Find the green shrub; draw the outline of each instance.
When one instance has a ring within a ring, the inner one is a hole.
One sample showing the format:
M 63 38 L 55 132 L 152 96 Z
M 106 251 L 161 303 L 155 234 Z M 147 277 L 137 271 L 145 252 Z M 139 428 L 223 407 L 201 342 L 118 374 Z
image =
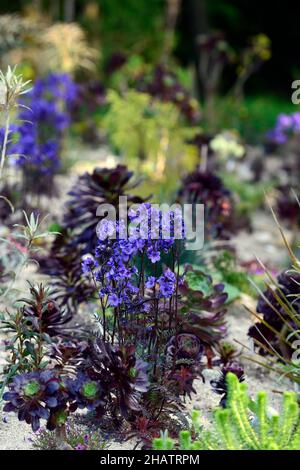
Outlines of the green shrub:
M 152 177 L 151 180 L 162 182 L 167 179 L 169 183 L 176 187 L 177 181 L 183 171 L 188 171 L 192 169 L 197 160 L 197 151 L 196 147 L 188 143 L 195 135 L 196 129 L 186 126 L 181 122 L 179 112 L 173 103 L 165 103 L 154 99 L 148 94 L 129 90 L 122 95 L 110 89 L 108 95 L 109 109 L 102 121 L 102 126 L 107 133 L 111 144 L 122 156 L 125 162 L 133 169 Z M 173 178 L 168 178 L 171 173 Z
M 288 113 L 297 111 L 299 107 L 292 104 L 290 100 L 279 96 L 269 95 L 254 95 L 252 96 L 245 96 L 244 102 L 238 102 L 231 96 L 220 98 L 216 101 L 215 111 L 214 130 L 219 131 L 223 129 L 229 129 L 233 128 L 237 130 L 242 137 L 249 143 L 257 144 L 258 141 L 263 141 L 266 133 L 269 129 L 273 128 L 278 114 L 283 113 Z
M 256 401 L 251 401 L 247 392 L 247 387 L 245 383 L 240 383 L 234 374 L 227 373 L 228 395 L 226 409 L 218 408 L 214 414 L 214 421 L 212 429 L 202 429 L 199 424 L 199 413 L 195 410 L 192 415 L 193 431 L 185 430 L 181 431 L 177 442 L 170 438 L 167 431 L 161 433 L 160 437 L 153 440 L 153 449 L 158 450 L 170 450 L 176 447 L 183 450 L 300 450 L 300 417 L 297 396 L 294 392 L 284 392 L 280 413 L 270 412 L 268 408 L 266 392 L 258 392 Z

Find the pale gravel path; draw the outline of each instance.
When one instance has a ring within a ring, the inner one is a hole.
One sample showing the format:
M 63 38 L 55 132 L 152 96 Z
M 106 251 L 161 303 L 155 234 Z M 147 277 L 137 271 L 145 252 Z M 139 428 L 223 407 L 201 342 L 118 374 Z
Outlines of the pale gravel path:
M 1 409 L 0 414 L 0 450 L 29 450 L 33 448 L 29 440 L 30 436 L 30 427 L 26 424 L 19 422 L 16 416 L 11 413 L 8 415 L 4 414 Z M 4 424 L 3 420 L 7 421 Z

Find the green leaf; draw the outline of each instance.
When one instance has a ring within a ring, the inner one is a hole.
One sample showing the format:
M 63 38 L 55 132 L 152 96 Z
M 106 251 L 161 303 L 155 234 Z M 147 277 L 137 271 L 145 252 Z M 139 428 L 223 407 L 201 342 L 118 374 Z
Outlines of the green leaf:
M 60 224 L 56 222 L 54 222 L 50 224 L 48 228 L 48 232 L 49 232 L 53 233 L 51 232 L 60 233 L 62 229 L 62 228 Z
M 26 342 L 25 347 L 27 352 L 31 357 L 35 358 L 36 356 L 36 352 L 33 344 L 29 342 Z
M 188 271 L 186 275 L 186 280 L 188 284 L 189 288 L 195 291 L 199 291 L 203 292 L 204 295 L 207 296 L 211 295 L 213 291 L 212 288 L 211 278 L 201 271 Z
M 221 282 L 224 284 L 224 293 L 225 291 L 228 295 L 228 297 L 226 301 L 227 304 L 232 302 L 241 296 L 241 291 L 235 286 L 231 284 L 225 282 Z

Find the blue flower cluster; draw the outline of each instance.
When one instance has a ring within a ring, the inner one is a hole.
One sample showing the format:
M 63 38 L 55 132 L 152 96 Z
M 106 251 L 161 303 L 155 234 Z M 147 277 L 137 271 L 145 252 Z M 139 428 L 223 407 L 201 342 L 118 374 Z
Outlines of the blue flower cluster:
M 11 134 L 13 137 L 9 152 L 13 157 L 14 163 L 25 171 L 36 172 L 41 175 L 53 175 L 60 169 L 60 156 L 63 134 L 70 124 L 70 111 L 77 95 L 77 87 L 72 80 L 67 74 L 51 74 L 46 77 L 36 80 L 33 87 L 20 104 L 18 118 L 19 123 L 10 128 Z
M 176 275 L 168 268 L 167 268 L 162 275 L 157 278 L 156 280 L 154 276 L 149 276 L 146 282 L 146 287 L 149 288 L 154 288 L 157 286 L 159 291 L 159 295 L 164 298 L 171 298 L 175 292 L 176 282 Z
M 295 112 L 287 115 L 283 113 L 278 115 L 276 123 L 274 128 L 268 132 L 267 136 L 269 140 L 273 142 L 278 145 L 281 145 L 287 142 L 289 136 L 292 136 L 296 134 L 300 134 L 300 112 Z
M 88 256 L 83 260 L 82 267 L 84 273 L 92 273 L 95 279 L 100 284 L 99 296 L 103 301 L 107 299 L 108 305 L 112 307 L 125 306 L 127 311 L 139 309 L 146 312 L 149 306 L 145 298 L 145 289 L 151 289 L 155 298 L 171 298 L 176 289 L 177 277 L 171 269 L 166 268 L 160 276 L 149 276 L 145 279 L 135 265 L 135 261 L 139 255 L 154 265 L 160 261 L 163 253 L 167 254 L 175 244 L 175 240 L 182 237 L 175 236 L 175 227 L 180 228 L 181 236 L 184 237 L 184 225 L 181 212 L 171 212 L 163 214 L 160 210 L 146 203 L 140 205 L 139 211 L 129 211 L 129 218 L 128 237 L 124 236 L 127 232 L 123 221 L 115 222 L 103 220 L 98 232 L 99 242 L 95 252 L 95 257 Z M 164 233 L 170 234 L 166 239 L 163 235 Z M 115 238 L 108 238 L 114 234 Z

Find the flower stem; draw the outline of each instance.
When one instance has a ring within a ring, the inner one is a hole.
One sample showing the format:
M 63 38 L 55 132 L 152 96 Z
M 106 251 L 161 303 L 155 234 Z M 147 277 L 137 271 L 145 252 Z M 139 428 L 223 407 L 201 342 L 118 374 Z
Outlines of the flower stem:
M 0 181 L 2 180 L 3 172 L 5 161 L 7 147 L 8 141 L 9 132 L 10 118 L 10 114 L 8 109 L 6 109 L 5 115 L 5 119 L 4 138 L 1 152 L 0 171 Z

